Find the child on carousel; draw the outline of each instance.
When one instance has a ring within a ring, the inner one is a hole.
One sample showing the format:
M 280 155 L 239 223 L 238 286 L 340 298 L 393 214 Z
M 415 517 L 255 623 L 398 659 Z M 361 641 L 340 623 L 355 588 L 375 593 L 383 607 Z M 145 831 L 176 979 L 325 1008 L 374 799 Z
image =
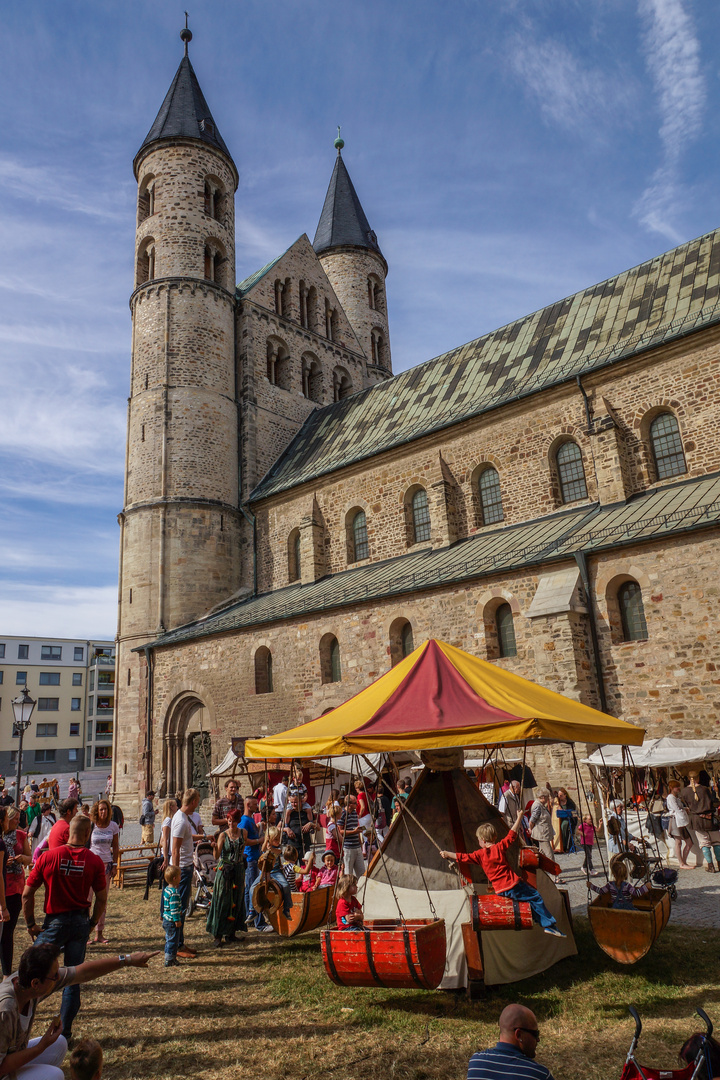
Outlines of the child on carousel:
M 463 868 L 471 864 L 480 864 L 497 895 L 531 904 L 533 921 L 540 924 L 545 933 L 558 937 L 566 937 L 558 928 L 555 919 L 548 910 L 539 892 L 520 877 L 509 864 L 506 857 L 507 850 L 516 842 L 524 811 L 521 809 L 507 835 L 500 839 L 496 823 L 491 821 L 481 823 L 476 830 L 479 849 L 469 854 L 454 852 L 440 851 L 441 857 L 456 862 L 465 876 L 469 876 Z
M 336 909 L 337 929 L 344 930 L 359 931 L 363 929 L 363 918 L 362 909 L 356 897 L 357 891 L 357 882 L 354 876 L 344 876 L 340 881 L 337 892 L 338 899 Z

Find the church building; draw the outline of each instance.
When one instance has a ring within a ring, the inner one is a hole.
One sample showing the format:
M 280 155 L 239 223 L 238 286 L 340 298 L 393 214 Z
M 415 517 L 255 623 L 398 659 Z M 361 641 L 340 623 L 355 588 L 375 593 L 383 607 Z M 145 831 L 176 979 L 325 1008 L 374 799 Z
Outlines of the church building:
M 207 790 L 206 773 L 225 756 L 231 737 L 269 734 L 314 718 L 345 701 L 431 636 L 646 728 L 651 736 L 717 737 L 720 730 L 720 680 L 717 565 L 720 503 L 720 229 L 393 376 L 385 282 L 388 265 L 348 173 L 341 138 L 313 242 L 304 233 L 274 260 L 236 284 L 234 200 L 238 171 L 208 107 L 188 55 L 189 30 L 182 31 L 186 54 L 134 163 L 138 192 L 126 470 L 121 536 L 113 776 L 116 797 L 129 808 L 146 788 L 173 792 L 191 784 Z M 548 747 L 537 760 L 541 776 L 560 782 L 567 763 L 563 747 Z

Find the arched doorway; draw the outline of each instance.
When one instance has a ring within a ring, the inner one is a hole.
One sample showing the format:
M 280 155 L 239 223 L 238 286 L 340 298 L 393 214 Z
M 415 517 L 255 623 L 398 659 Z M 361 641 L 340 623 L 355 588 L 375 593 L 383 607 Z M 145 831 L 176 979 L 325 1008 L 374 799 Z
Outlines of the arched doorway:
M 167 713 L 164 728 L 163 765 L 165 794 L 170 796 L 189 787 L 196 787 L 204 800 L 211 793 L 211 785 L 207 776 L 212 766 L 212 745 L 209 712 L 204 702 L 195 693 L 187 692 L 175 699 Z

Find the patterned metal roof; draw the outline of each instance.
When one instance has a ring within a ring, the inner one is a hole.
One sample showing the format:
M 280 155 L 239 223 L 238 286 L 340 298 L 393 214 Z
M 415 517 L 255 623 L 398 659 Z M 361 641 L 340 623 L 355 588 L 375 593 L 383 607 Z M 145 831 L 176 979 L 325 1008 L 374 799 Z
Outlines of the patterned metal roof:
M 372 387 L 312 413 L 294 440 L 251 494 L 252 501 L 274 494 L 561 382 L 670 341 L 720 321 L 720 230 L 716 230 L 610 279 L 578 293 Z
M 720 523 L 720 473 L 653 490 L 616 505 L 586 504 L 520 525 L 485 531 L 443 549 L 420 551 L 341 572 L 307 585 L 297 584 L 236 603 L 221 611 L 165 634 L 152 644 L 161 646 L 350 605 L 363 603 L 567 558 L 577 551 L 595 552 Z

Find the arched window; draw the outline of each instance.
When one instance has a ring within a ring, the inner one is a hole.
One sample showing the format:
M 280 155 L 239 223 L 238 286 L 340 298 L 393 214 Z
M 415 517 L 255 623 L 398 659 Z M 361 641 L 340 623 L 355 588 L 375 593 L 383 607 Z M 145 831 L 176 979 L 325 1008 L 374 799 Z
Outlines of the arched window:
M 372 363 L 377 366 L 387 367 L 387 360 L 385 339 L 382 331 L 378 328 L 374 328 L 371 332 Z
M 414 543 L 420 543 L 431 539 L 431 521 L 428 504 L 427 493 L 423 488 L 419 488 L 412 496 L 411 505 L 413 540 Z
M 271 338 L 267 343 L 267 377 L 270 383 L 289 391 L 292 387 L 292 376 L 290 358 L 287 348 L 283 343 Z
M 325 336 L 331 341 L 337 341 L 338 322 L 337 311 L 326 298 L 325 305 Z
M 495 624 L 497 636 L 498 652 L 499 657 L 516 657 L 517 651 L 512 610 L 510 604 L 504 603 L 497 608 L 495 615 Z
M 369 558 L 369 547 L 366 518 L 365 512 L 361 509 L 351 513 L 350 526 L 348 540 L 348 562 L 355 562 Z
M 254 660 L 255 672 L 255 690 L 256 694 L 262 694 L 273 692 L 272 674 L 272 655 L 269 649 L 264 646 L 260 646 L 256 651 Z
M 305 354 L 302 359 L 302 377 L 303 393 L 305 397 L 318 403 L 322 403 L 323 382 L 321 366 L 317 358 L 311 354 Z
M 204 186 L 204 211 L 206 215 L 218 221 L 222 221 L 224 208 L 224 191 L 222 185 L 218 179 L 213 177 L 207 177 Z
M 291 533 L 288 539 L 288 579 L 291 583 L 300 579 L 301 575 L 301 538 L 299 529 L 295 529 Z
M 155 278 L 155 240 L 151 237 L 147 237 L 144 241 L 139 251 L 136 272 L 136 285 L 138 286 Z
M 502 521 L 504 519 L 499 475 L 495 467 L 486 467 L 480 474 L 478 481 L 478 496 L 483 526 Z
M 318 305 L 317 298 L 317 292 L 315 286 L 310 286 L 307 291 L 306 302 L 306 326 L 309 331 L 313 332 L 317 332 L 317 309 Z
M 686 473 L 687 469 L 683 447 L 677 420 L 673 414 L 666 412 L 655 417 L 650 426 L 650 437 L 657 478 L 659 480 L 679 475 Z
M 390 652 L 391 666 L 394 666 L 411 653 L 414 649 L 413 631 L 411 623 L 406 618 L 398 618 L 391 624 L 389 633 L 390 639 Z
M 224 252 L 218 243 L 214 242 L 205 245 L 204 252 L 204 274 L 205 278 L 220 285 L 224 285 L 224 271 L 226 262 Z
M 567 441 L 562 444 L 558 450 L 556 456 L 557 469 L 561 495 L 561 501 L 565 504 L 587 498 L 587 491 L 582 456 L 579 446 L 574 441 Z
M 331 634 L 325 634 L 321 640 L 320 645 L 320 655 L 321 677 L 322 683 L 333 683 L 341 681 L 341 674 L 340 653 L 339 644 L 336 637 Z
M 368 278 L 368 302 L 370 310 L 384 311 L 383 296 L 383 289 L 379 280 L 373 276 Z
M 352 382 L 349 374 L 343 367 L 336 367 L 333 373 L 333 383 L 334 401 L 339 401 L 346 397 L 352 393 Z
M 144 178 L 138 194 L 138 202 L 137 223 L 139 224 L 147 218 L 155 213 L 155 177 L 151 174 Z
M 621 621 L 624 641 L 634 641 L 647 640 L 648 634 L 642 598 L 642 593 L 639 584 L 632 579 L 622 584 L 618 590 L 617 598 Z

